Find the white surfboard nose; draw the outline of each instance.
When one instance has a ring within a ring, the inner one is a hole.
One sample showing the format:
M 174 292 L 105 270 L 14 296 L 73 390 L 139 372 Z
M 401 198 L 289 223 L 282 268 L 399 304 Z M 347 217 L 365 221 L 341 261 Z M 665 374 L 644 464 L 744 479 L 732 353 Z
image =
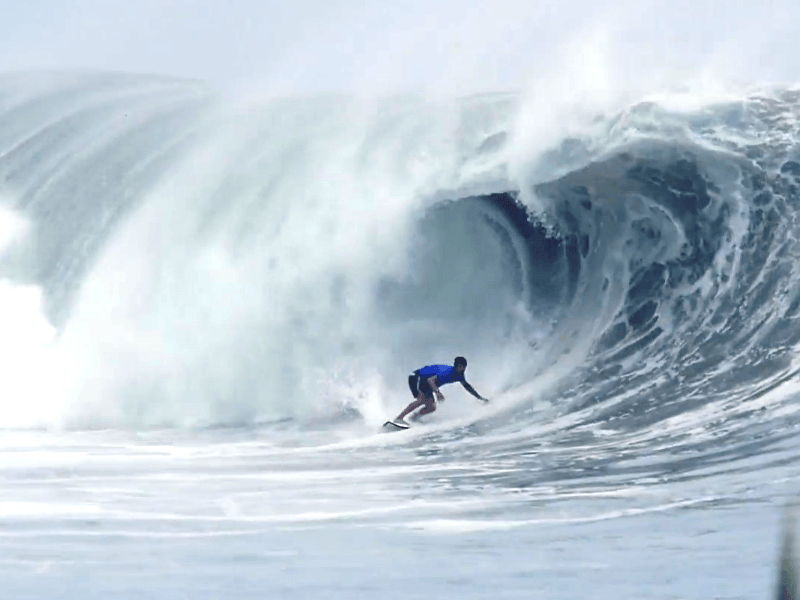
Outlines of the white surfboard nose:
M 408 424 L 403 421 L 386 421 L 383 426 L 383 430 L 388 432 L 395 431 L 400 431 L 405 430 L 411 428 Z

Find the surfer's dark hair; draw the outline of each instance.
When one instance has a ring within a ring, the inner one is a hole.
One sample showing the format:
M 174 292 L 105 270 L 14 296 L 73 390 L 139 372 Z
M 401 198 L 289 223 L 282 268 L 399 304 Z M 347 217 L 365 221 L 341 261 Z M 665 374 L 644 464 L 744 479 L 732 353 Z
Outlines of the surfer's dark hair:
M 461 356 L 459 356 L 455 358 L 454 362 L 454 366 L 458 367 L 456 366 L 463 365 L 466 369 L 467 363 L 467 359 Z

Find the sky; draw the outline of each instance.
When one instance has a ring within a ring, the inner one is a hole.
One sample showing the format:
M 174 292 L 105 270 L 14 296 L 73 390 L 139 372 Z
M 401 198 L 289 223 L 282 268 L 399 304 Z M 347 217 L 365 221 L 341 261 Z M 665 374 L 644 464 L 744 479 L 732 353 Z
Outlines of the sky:
M 85 68 L 187 77 L 223 86 L 252 81 L 281 92 L 331 92 L 390 93 L 419 90 L 455 94 L 517 90 L 544 75 L 575 67 L 585 60 L 599 62 L 620 84 L 653 80 L 653 85 L 699 76 L 754 81 L 800 82 L 800 4 L 794 0 L 712 0 L 661 2 L 645 0 L 543 0 L 396 0 L 392 2 L 372 0 L 226 0 L 4 0 L 0 5 L 0 71 Z

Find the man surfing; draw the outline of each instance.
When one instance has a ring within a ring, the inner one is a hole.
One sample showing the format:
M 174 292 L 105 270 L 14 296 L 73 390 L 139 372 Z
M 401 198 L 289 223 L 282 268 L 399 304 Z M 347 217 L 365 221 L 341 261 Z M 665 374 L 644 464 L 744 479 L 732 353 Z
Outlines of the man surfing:
M 404 409 L 392 423 L 405 429 L 409 425 L 403 420 L 409 413 L 424 405 L 422 409 L 411 418 L 415 421 L 420 417 L 436 410 L 434 394 L 440 403 L 446 399 L 439 389 L 440 386 L 456 382 L 460 382 L 465 389 L 472 395 L 483 402 L 488 402 L 466 381 L 464 373 L 467 365 L 467 360 L 460 356 L 455 358 L 453 366 L 445 365 L 429 365 L 414 371 L 408 378 L 409 387 L 415 399 Z

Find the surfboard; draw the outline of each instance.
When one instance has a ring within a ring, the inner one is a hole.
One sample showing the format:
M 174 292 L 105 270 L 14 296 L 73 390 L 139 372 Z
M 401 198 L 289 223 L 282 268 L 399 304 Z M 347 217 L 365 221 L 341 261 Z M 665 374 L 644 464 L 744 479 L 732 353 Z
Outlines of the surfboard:
M 386 432 L 394 432 L 406 430 L 410 428 L 410 426 L 406 424 L 397 423 L 393 421 L 388 421 L 384 423 L 382 429 Z

